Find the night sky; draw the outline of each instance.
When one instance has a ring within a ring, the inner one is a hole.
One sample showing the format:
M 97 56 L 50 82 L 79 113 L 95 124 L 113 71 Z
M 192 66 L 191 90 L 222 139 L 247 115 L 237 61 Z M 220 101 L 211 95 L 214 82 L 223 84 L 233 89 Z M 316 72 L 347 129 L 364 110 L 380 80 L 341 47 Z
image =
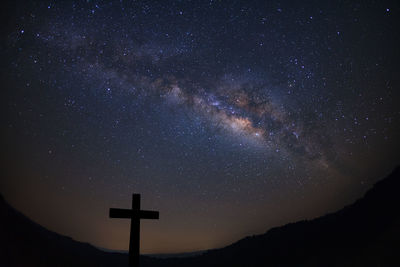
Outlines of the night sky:
M 378 180 L 388 174 L 398 163 L 400 123 L 400 56 L 399 1 L 91 1 L 12 1 L 2 7 L 1 40 L 1 113 L 2 135 L 0 192 L 10 204 L 33 220 L 51 230 L 100 247 L 112 249 L 127 249 L 129 242 L 129 220 L 108 219 L 109 207 L 129 208 L 133 192 L 142 194 L 142 208 L 160 211 L 160 221 L 142 221 L 141 253 L 169 253 L 208 249 L 225 246 L 247 235 L 263 233 L 272 227 L 303 219 L 314 218 L 339 209 L 360 197 Z

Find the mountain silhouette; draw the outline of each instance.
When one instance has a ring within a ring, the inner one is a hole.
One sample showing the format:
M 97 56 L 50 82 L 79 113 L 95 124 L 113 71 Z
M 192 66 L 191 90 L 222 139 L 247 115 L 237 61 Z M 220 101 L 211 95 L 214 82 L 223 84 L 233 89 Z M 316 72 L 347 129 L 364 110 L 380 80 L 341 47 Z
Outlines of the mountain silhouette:
M 165 266 L 400 266 L 400 211 L 399 207 L 400 199 L 400 167 L 397 167 L 389 176 L 375 184 L 373 188 L 367 192 L 363 198 L 337 212 L 308 221 L 301 221 L 272 229 L 264 234 L 245 238 L 229 246 L 207 252 L 201 256 L 189 259 L 170 259 Z
M 389 176 L 375 184 L 363 197 L 352 204 L 336 212 L 311 220 L 300 221 L 271 229 L 264 234 L 244 238 L 226 247 L 207 251 L 198 256 L 181 258 L 168 258 L 164 259 L 141 256 L 141 266 L 160 266 L 165 267 L 178 266 L 400 266 L 400 211 L 399 207 L 400 199 L 400 167 L 397 167 Z M 0 196 L 0 266 L 128 266 L 128 255 L 120 253 L 113 253 L 102 251 L 88 244 L 75 241 L 70 238 L 52 232 L 31 221 L 23 215 L 12 208 Z
M 128 256 L 126 253 L 106 252 L 86 243 L 79 242 L 67 237 L 48 230 L 32 221 L 10 206 L 0 194 L 0 266 L 93 266 L 128 266 Z M 154 264 L 152 259 L 145 256 L 141 256 L 142 265 Z

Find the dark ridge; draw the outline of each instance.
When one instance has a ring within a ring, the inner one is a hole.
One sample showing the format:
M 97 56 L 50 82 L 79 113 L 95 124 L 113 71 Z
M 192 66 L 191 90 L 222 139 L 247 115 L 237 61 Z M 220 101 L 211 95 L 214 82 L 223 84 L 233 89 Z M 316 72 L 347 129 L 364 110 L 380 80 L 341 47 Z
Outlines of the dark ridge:
M 87 243 L 78 242 L 69 237 L 58 234 L 47 229 L 32 221 L 9 205 L 0 194 L 0 266 L 128 266 L 128 258 L 127 254 L 106 252 L 102 251 Z M 148 257 L 143 256 L 141 260 L 143 265 L 147 265 L 149 261 L 154 261 Z
M 400 167 L 397 167 L 388 177 L 376 183 L 372 189 L 367 192 L 363 198 L 337 212 L 308 221 L 301 221 L 272 229 L 264 234 L 245 238 L 227 247 L 210 251 L 199 257 L 183 260 L 176 259 L 170 260 L 164 266 L 400 266 L 400 195 L 398 191 L 400 187 Z

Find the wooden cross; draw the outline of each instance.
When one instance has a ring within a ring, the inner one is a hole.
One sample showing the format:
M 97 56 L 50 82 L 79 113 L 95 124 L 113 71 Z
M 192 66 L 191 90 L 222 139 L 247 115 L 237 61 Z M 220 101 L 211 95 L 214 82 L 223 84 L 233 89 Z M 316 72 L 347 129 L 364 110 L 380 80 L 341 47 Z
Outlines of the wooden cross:
M 139 258 L 140 236 L 140 219 L 159 219 L 159 212 L 157 211 L 140 210 L 140 194 L 132 194 L 132 209 L 126 209 L 110 208 L 109 213 L 109 218 L 130 218 L 131 220 L 130 240 L 129 249 L 129 265 L 133 267 L 134 266 L 139 267 Z

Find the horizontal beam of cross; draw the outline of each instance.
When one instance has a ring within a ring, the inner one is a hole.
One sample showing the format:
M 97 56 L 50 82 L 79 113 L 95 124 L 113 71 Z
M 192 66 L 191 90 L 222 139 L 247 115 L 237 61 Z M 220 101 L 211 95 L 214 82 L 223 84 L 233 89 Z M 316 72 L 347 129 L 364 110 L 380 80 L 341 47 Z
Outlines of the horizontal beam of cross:
M 109 213 L 109 217 L 112 218 L 131 218 L 150 219 L 159 219 L 159 212 L 155 211 L 143 210 L 134 210 L 124 209 L 114 208 L 110 208 Z

